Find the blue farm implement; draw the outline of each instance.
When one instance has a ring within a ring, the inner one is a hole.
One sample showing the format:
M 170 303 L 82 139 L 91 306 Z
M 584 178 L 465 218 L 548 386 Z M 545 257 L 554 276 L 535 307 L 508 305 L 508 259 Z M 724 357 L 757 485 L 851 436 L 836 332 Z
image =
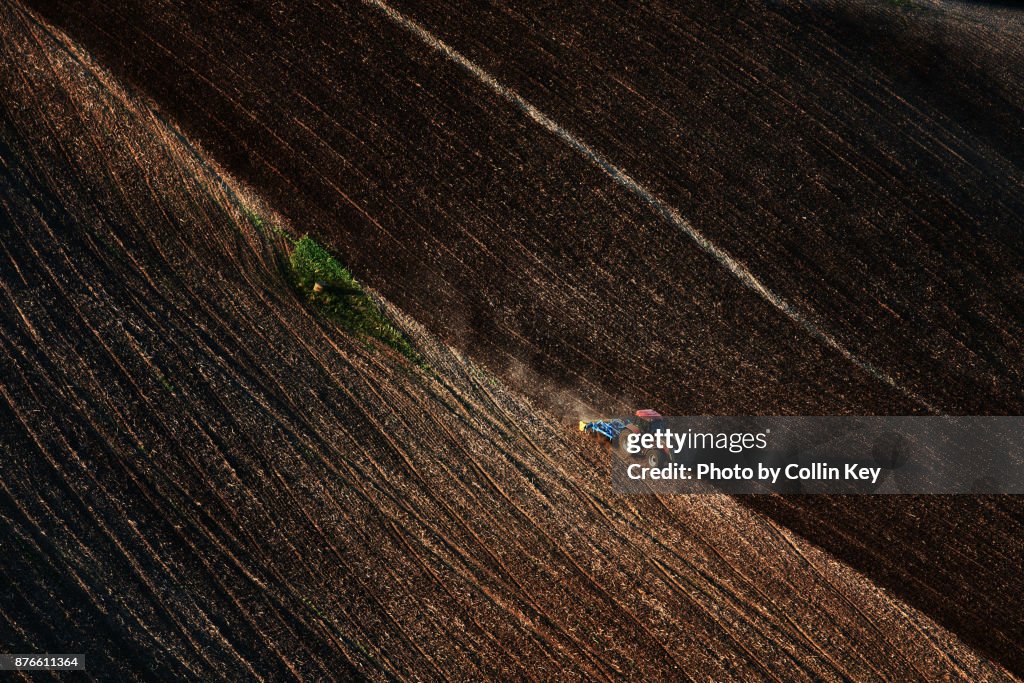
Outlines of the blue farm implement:
M 638 435 L 654 431 L 664 425 L 664 418 L 654 410 L 643 409 L 636 411 L 635 415 L 627 421 L 622 419 L 600 420 L 581 420 L 578 425 L 579 431 L 584 433 L 603 437 L 614 448 L 625 450 L 628 435 L 633 434 Z M 667 452 L 663 449 L 648 448 L 632 455 L 639 455 L 646 459 L 651 467 L 661 467 L 667 459 Z
M 602 435 L 613 442 L 617 439 L 619 435 L 627 426 L 625 421 L 618 419 L 607 421 L 602 420 L 590 421 L 581 420 L 579 424 L 579 431 Z

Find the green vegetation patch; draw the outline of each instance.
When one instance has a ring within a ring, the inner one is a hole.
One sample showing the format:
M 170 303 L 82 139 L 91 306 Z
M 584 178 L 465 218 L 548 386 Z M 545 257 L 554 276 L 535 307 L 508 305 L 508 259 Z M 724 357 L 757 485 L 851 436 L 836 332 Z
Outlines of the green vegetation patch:
M 294 242 L 290 256 L 291 273 L 294 286 L 321 314 L 336 321 L 349 331 L 377 339 L 397 350 L 418 365 L 424 367 L 424 363 L 405 336 L 393 326 L 376 303 L 368 297 L 359 282 L 325 249 L 307 235 Z

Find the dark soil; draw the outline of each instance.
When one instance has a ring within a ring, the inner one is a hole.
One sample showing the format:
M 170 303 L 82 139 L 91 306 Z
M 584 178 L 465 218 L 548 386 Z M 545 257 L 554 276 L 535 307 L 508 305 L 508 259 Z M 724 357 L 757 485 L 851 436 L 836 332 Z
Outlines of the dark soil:
M 674 413 L 911 413 L 933 407 L 951 413 L 1021 413 L 1024 213 L 1019 23 L 981 8 L 781 3 L 614 5 L 395 3 L 644 184 L 854 353 L 896 380 L 891 387 L 806 333 L 601 170 L 372 7 L 333 3 L 36 2 L 41 17 L 4 5 L 0 104 L 0 353 L 2 641 L 30 651 L 67 651 L 71 642 L 121 677 L 376 677 L 763 678 L 780 671 L 800 679 L 997 678 L 1024 672 L 1021 505 L 1001 498 L 762 499 L 609 497 L 603 453 L 578 442 L 542 407 L 650 405 Z M 283 240 L 256 229 L 247 216 L 258 207 L 219 168 L 246 179 L 301 232 L 311 232 L 401 310 L 490 370 L 472 365 L 402 316 L 436 376 L 318 317 L 288 288 Z M 69 32 L 112 76 L 43 22 L 42 16 Z

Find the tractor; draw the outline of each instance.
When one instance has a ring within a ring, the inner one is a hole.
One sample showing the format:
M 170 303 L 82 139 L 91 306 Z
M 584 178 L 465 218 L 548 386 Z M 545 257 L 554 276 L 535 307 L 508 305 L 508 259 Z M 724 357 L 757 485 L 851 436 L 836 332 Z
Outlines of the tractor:
M 662 415 L 651 409 L 642 409 L 636 411 L 633 417 L 628 420 L 617 419 L 607 420 L 580 420 L 578 427 L 580 432 L 594 435 L 607 440 L 611 447 L 619 449 L 626 453 L 627 437 L 631 434 L 639 434 L 652 433 L 656 430 L 663 427 L 665 422 Z M 667 449 L 657 449 L 652 447 L 643 450 L 635 456 L 646 460 L 650 467 L 663 467 L 668 460 L 669 454 Z

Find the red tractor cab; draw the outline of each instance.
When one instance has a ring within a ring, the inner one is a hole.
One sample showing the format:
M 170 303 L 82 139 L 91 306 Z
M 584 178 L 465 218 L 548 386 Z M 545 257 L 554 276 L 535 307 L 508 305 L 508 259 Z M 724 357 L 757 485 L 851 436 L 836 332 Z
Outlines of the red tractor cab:
M 665 419 L 661 414 L 652 409 L 641 409 L 636 411 L 633 419 L 630 424 L 636 428 L 637 432 L 641 434 L 652 433 L 665 426 Z M 670 458 L 670 452 L 667 446 L 660 449 L 653 447 L 645 448 L 637 455 L 646 460 L 649 467 L 663 467 Z M 624 439 L 621 446 L 625 447 Z

